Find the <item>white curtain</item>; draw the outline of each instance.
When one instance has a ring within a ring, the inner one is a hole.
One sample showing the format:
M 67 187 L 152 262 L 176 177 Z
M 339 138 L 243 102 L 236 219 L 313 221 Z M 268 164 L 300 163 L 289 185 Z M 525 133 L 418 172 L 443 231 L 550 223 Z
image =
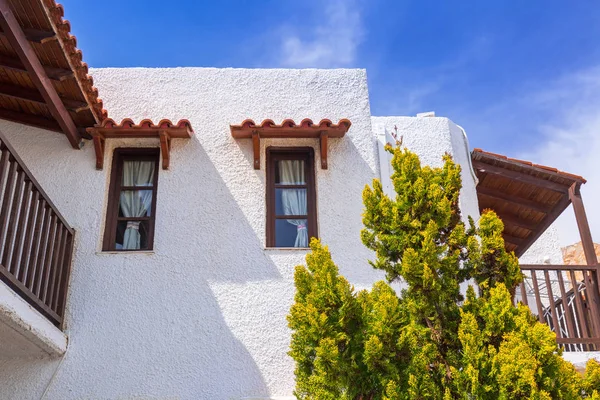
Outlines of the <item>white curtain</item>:
M 126 190 L 121 192 L 120 199 L 120 209 L 124 217 L 142 217 L 147 215 L 152 203 L 152 190 L 136 190 L 132 191 Z M 155 162 L 150 161 L 125 161 L 123 165 L 123 186 L 151 186 L 153 182 Z M 123 240 L 123 249 L 141 249 L 141 235 L 139 232 L 140 221 L 128 221 L 126 227 Z
M 307 215 L 307 196 L 306 189 L 284 189 L 282 192 L 282 203 L 285 215 Z M 296 184 L 305 184 L 305 180 L 304 161 L 300 160 L 284 160 L 279 161 L 280 183 L 293 185 Z M 297 230 L 297 235 L 295 240 L 294 247 L 308 247 L 308 236 L 306 220 L 295 220 L 291 219 L 286 221 L 291 224 L 296 226 Z

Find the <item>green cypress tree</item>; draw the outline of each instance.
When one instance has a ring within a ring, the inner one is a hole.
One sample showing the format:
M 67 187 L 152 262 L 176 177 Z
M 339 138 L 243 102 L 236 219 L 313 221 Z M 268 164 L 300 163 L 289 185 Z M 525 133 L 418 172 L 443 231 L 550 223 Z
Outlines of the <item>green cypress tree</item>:
M 387 150 L 394 153 L 392 182 L 396 193 L 393 199 L 384 194 L 381 183 L 377 180 L 364 189 L 363 242 L 377 256 L 370 265 L 385 272 L 388 282 L 403 281 L 404 288 L 399 295 L 385 282 L 377 282 L 372 290 L 358 292 L 340 275 L 326 247 L 313 239 L 306 267 L 297 267 L 295 277 L 297 292 L 288 320 L 293 331 L 290 355 L 296 360 L 297 398 L 304 399 L 390 400 L 413 399 L 561 399 L 598 398 L 600 367 L 592 363 L 585 381 L 578 375 L 571 364 L 563 360 L 554 335 L 547 326 L 539 323 L 524 305 L 513 305 L 515 289 L 522 279 L 517 258 L 506 251 L 502 237 L 503 224 L 493 212 L 483 213 L 476 228 L 470 219 L 468 228 L 462 220 L 458 202 L 461 186 L 460 167 L 446 154 L 442 168 L 422 166 L 417 156 L 406 149 L 388 146 Z M 478 294 L 470 286 L 465 300 L 461 292 L 461 283 L 477 282 Z

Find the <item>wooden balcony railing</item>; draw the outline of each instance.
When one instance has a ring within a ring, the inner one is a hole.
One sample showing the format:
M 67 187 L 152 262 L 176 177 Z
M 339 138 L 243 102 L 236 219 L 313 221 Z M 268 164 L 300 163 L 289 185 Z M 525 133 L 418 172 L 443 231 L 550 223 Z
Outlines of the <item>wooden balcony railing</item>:
M 542 323 L 547 323 L 556 334 L 557 341 L 565 351 L 597 351 L 600 347 L 600 293 L 598 283 L 598 265 L 547 265 L 520 265 L 525 277 L 517 294 L 517 300 L 529 306 Z
M 4 136 L 0 135 L 0 279 L 4 282 L 56 325 L 62 327 L 68 288 L 74 240 L 74 231 L 67 223 L 63 217 Z

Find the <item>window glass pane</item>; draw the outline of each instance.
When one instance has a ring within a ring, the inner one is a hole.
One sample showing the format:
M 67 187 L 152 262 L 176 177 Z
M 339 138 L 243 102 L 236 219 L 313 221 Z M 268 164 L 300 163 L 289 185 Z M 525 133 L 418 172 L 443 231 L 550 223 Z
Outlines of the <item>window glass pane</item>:
M 276 165 L 276 172 L 275 183 L 282 184 L 305 184 L 305 160 L 279 160 Z
M 119 202 L 119 217 L 145 217 L 151 215 L 152 201 L 152 190 L 125 190 L 121 192 Z
M 141 250 L 148 249 L 149 229 L 149 221 L 117 221 L 117 227 L 115 249 L 118 250 Z
M 153 161 L 124 161 L 123 165 L 122 186 L 151 186 L 153 185 L 155 162 Z
M 276 189 L 275 197 L 276 211 L 276 215 L 307 215 L 307 189 Z
M 276 219 L 275 224 L 275 247 L 308 247 L 308 241 L 307 220 L 305 219 L 298 220 Z

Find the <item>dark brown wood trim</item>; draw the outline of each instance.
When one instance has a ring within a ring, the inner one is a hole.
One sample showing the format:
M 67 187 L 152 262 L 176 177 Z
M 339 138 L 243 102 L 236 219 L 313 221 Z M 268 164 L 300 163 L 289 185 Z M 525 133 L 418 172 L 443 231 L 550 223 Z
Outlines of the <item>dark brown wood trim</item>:
M 266 152 L 266 240 L 266 247 L 275 247 L 275 221 L 285 217 L 276 215 L 275 210 L 275 195 L 276 191 L 275 178 L 275 162 L 278 158 L 289 159 L 305 160 L 305 169 L 307 196 L 307 216 L 285 216 L 286 219 L 307 219 L 307 225 L 309 239 L 313 237 L 318 237 L 316 190 L 316 179 L 314 162 L 314 149 L 311 147 L 267 147 Z M 299 185 L 293 185 L 294 188 Z
M 54 81 L 63 81 L 74 77 L 73 71 L 66 69 L 48 66 L 43 66 L 43 68 L 50 79 Z M 12 58 L 5 55 L 0 55 L 0 67 L 3 68 L 15 71 L 28 73 L 28 72 L 24 65 L 20 60 L 16 58 Z
M 584 252 L 588 265 L 598 265 L 598 260 L 595 251 L 594 244 L 585 210 L 580 192 L 579 186 L 573 185 L 569 190 L 569 197 L 572 203 L 581 240 Z
M 529 220 L 525 220 L 525 219 L 515 215 L 504 213 L 506 212 L 500 212 L 496 211 L 496 213 L 500 219 L 504 222 L 505 225 L 512 225 L 529 230 L 529 231 L 533 231 L 537 228 L 538 224 L 534 222 Z
M 321 132 L 320 133 L 320 141 L 319 139 L 320 148 L 321 168 L 323 169 L 327 169 L 328 167 L 328 133 L 327 131 L 323 131 Z
M 599 286 L 600 272 L 600 266 L 595 251 L 594 244 L 580 191 L 581 183 L 575 183 L 569 189 L 569 198 L 572 204 L 587 264 L 596 266 L 595 271 L 590 272 L 591 277 L 586 278 L 586 286 L 590 294 L 590 307 L 592 311 L 597 317 L 593 319 L 592 324 L 594 328 L 596 335 L 600 335 L 600 290 Z
M 61 127 L 67 137 L 73 148 L 80 149 L 81 136 L 68 111 L 62 102 L 56 90 L 47 75 L 26 37 L 19 23 L 12 12 L 7 0 L 0 0 L 0 27 L 4 32 L 8 41 L 29 73 L 30 78 L 41 93 L 51 113 Z
M 30 42 L 34 43 L 43 44 L 57 39 L 55 32 L 51 31 L 46 31 L 34 29 L 23 29 L 23 33 L 25 34 L 26 39 Z M 0 36 L 4 37 L 6 36 L 4 31 L 0 29 Z
M 0 109 L 0 119 L 2 119 L 26 125 L 44 129 L 56 132 L 62 133 L 62 130 L 60 126 L 55 120 L 31 114 L 23 113 L 15 111 L 8 109 Z
M 162 161 L 162 169 L 167 170 L 170 165 L 170 159 L 171 143 L 172 139 L 184 138 L 187 139 L 192 138 L 193 132 L 189 123 L 183 124 L 181 122 L 177 125 L 165 127 L 121 126 L 107 126 L 98 125 L 92 128 L 87 128 L 86 131 L 93 139 L 96 158 L 96 168 L 100 170 L 103 168 L 105 145 L 106 139 L 113 138 L 158 138 L 161 151 L 160 154 Z
M 144 251 L 153 250 L 154 240 L 154 233 L 156 213 L 156 205 L 159 165 L 160 148 L 116 148 L 113 155 L 107 206 L 106 219 L 102 250 L 105 251 Z M 120 192 L 124 189 L 129 190 L 127 186 L 123 186 L 121 180 L 123 168 L 123 161 L 130 160 L 151 161 L 155 162 L 155 171 L 153 185 L 150 187 L 136 187 L 136 190 L 152 190 L 152 205 L 150 217 L 132 217 L 131 220 L 148 220 L 148 248 L 137 250 L 117 250 L 115 246 L 117 222 L 120 220 L 129 220 L 124 217 L 118 217 Z
M 96 159 L 96 169 L 98 170 L 102 170 L 103 168 L 104 160 L 105 144 L 105 140 L 103 136 L 99 135 L 93 135 L 93 140 Z
M 523 243 L 524 239 L 515 237 L 506 233 L 503 233 L 503 235 L 504 241 L 514 245 L 517 246 L 521 245 Z
M 60 329 L 64 331 L 66 327 L 66 322 L 65 313 L 70 284 L 70 279 L 73 261 L 74 251 L 75 231 L 73 233 L 67 236 L 67 252 L 64 261 L 63 267 L 61 271 L 61 276 L 59 288 L 59 295 L 57 305 L 58 314 L 62 317 L 60 324 Z
M 160 144 L 162 160 L 162 168 L 165 170 L 169 169 L 170 161 L 171 138 L 167 132 L 163 130 L 159 132 Z
M 600 338 L 557 338 L 556 340 L 558 344 L 593 344 L 600 345 Z
M 260 140 L 264 138 L 315 138 L 319 140 L 319 149 L 321 161 L 321 169 L 328 169 L 328 138 L 339 138 L 343 137 L 350 126 L 350 121 L 346 120 L 341 120 L 346 122 L 339 125 L 322 126 L 321 129 L 317 129 L 311 125 L 309 127 L 271 126 L 262 126 L 253 128 L 249 130 L 242 126 L 230 126 L 232 137 L 239 139 L 244 139 L 251 138 L 253 149 L 253 166 L 256 170 L 260 169 Z
M 21 282 L 16 279 L 10 272 L 8 272 L 4 266 L 0 265 L 0 280 L 4 281 L 9 287 L 21 295 L 21 297 L 43 314 L 56 325 L 60 325 L 62 318 L 39 299 L 37 295 L 35 294 Z
M 259 171 L 260 167 L 260 137 L 258 132 L 252 132 L 253 152 L 254 169 Z
M 0 82 L 0 95 L 2 95 L 11 98 L 29 101 L 39 104 L 46 104 L 45 100 L 39 91 L 25 88 L 20 86 L 13 85 L 6 83 Z M 62 97 L 59 97 L 67 109 L 76 112 L 85 110 L 89 108 L 88 104 L 85 102 Z
M 596 266 L 588 265 L 569 265 L 547 264 L 521 264 L 520 266 L 521 270 L 536 270 L 545 271 L 543 270 L 552 271 L 592 271 L 596 269 Z
M 477 193 L 484 196 L 505 201 L 513 204 L 527 208 L 531 210 L 546 214 L 552 210 L 552 206 L 550 205 L 544 204 L 507 194 L 504 192 L 492 188 L 486 187 L 482 185 L 477 185 Z
M 473 167 L 478 171 L 501 176 L 514 180 L 552 190 L 561 193 L 567 193 L 568 191 L 569 185 L 564 185 L 531 175 L 495 166 L 478 161 L 472 161 Z
M 546 230 L 556 219 L 570 204 L 570 200 L 568 196 L 564 196 L 555 207 L 553 211 L 547 214 L 539 224 L 537 224 L 536 230 L 529 235 L 523 242 L 515 252 L 515 255 L 518 257 L 522 256 L 529 248 Z
M 48 195 L 43 189 L 39 183 L 15 150 L 3 134 L 0 131 L 0 141 L 6 148 L 19 165 L 21 169 L 25 172 L 28 178 L 33 184 L 42 197 L 46 200 L 49 205 L 57 215 L 63 225 L 71 232 L 73 232 L 73 230 L 59 211 L 57 207 L 53 203 Z

